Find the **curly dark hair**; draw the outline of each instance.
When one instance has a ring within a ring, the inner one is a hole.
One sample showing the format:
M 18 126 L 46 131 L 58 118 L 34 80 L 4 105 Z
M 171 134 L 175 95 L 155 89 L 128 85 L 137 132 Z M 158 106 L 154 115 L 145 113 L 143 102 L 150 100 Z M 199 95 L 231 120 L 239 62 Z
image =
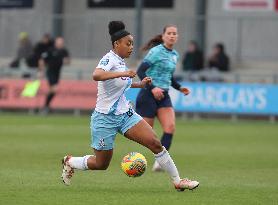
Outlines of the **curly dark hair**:
M 109 30 L 109 34 L 112 35 L 118 31 L 126 29 L 125 28 L 125 24 L 121 21 L 110 21 L 108 26 Z

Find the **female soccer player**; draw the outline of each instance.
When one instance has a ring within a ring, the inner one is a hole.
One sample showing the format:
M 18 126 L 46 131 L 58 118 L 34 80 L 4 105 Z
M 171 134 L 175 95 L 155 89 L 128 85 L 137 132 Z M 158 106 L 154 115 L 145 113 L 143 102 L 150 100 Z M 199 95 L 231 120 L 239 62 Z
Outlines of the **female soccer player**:
M 143 117 L 148 124 L 153 128 L 155 116 L 157 117 L 162 127 L 164 133 L 161 139 L 162 146 L 169 150 L 172 140 L 173 134 L 175 130 L 175 114 L 168 91 L 170 86 L 186 95 L 189 94 L 189 90 L 183 87 L 173 79 L 173 75 L 179 55 L 177 51 L 173 49 L 173 48 L 176 43 L 178 38 L 177 27 L 174 25 L 169 25 L 164 28 L 162 34 L 158 35 L 152 39 L 144 46 L 143 50 L 149 50 L 148 54 L 146 55 L 138 69 L 137 73 L 140 79 L 144 79 L 146 77 L 152 77 L 152 84 L 141 89 L 136 100 L 136 112 Z M 153 171 L 162 171 L 160 164 L 156 160 L 153 167 Z
M 124 93 L 129 87 L 136 88 L 141 88 L 152 81 L 149 77 L 144 78 L 140 83 L 132 83 L 131 79 L 136 76 L 136 72 L 127 69 L 124 59 L 129 57 L 133 50 L 133 38 L 131 34 L 125 30 L 125 25 L 120 21 L 111 21 L 109 24 L 109 34 L 111 35 L 112 49 L 100 61 L 93 74 L 93 79 L 98 81 L 98 90 L 96 107 L 91 119 L 91 125 L 92 143 L 91 145 L 94 150 L 95 155 L 88 155 L 80 157 L 65 156 L 62 161 L 63 164 L 62 179 L 66 185 L 70 185 L 70 180 L 73 175 L 75 169 L 82 170 L 103 170 L 107 169 L 112 157 L 115 137 L 118 132 L 122 134 L 127 138 L 141 144 L 151 150 L 154 154 L 156 160 L 165 171 L 169 174 L 176 189 L 180 191 L 187 189 L 191 190 L 199 186 L 199 182 L 186 179 L 180 179 L 178 171 L 174 163 L 167 150 L 163 147 L 150 126 L 130 107 Z

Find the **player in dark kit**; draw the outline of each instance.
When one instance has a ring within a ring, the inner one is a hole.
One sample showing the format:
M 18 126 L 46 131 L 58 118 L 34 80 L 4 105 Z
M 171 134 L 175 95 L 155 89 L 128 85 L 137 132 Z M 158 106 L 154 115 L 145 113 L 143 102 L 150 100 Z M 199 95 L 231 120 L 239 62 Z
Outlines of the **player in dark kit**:
M 42 77 L 45 69 L 46 68 L 45 74 L 49 85 L 49 90 L 46 97 L 44 106 L 43 113 L 46 114 L 49 112 L 49 106 L 56 93 L 57 87 L 60 77 L 61 70 L 63 65 L 65 64 L 69 64 L 70 60 L 69 57 L 69 53 L 65 47 L 64 46 L 64 39 L 61 37 L 59 37 L 55 39 L 55 44 L 53 48 L 50 48 L 47 52 L 43 53 L 39 62 L 40 73 L 40 77 Z

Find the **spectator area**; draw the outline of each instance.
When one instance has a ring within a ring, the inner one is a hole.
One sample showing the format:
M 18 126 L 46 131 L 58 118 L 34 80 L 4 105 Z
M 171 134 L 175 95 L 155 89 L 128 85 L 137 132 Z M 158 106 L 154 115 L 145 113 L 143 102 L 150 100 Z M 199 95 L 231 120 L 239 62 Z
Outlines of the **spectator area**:
M 232 65 L 233 69 L 227 73 L 220 73 L 225 82 L 232 82 L 255 83 L 278 83 L 278 76 L 275 74 L 278 68 L 278 62 L 274 62 L 266 61 L 268 62 L 258 61 L 246 61 L 240 63 L 236 65 Z M 92 71 L 98 63 L 97 59 L 92 60 L 73 58 L 70 66 L 65 66 L 62 72 L 62 79 L 80 79 L 87 80 L 91 79 L 91 75 Z M 8 77 L 11 78 L 22 78 L 26 73 L 30 73 L 31 77 L 35 78 L 36 69 L 22 68 L 16 69 L 12 69 L 7 66 L 10 62 L 10 58 L 0 58 L 0 78 Z M 188 73 L 184 73 L 181 69 L 179 65 L 174 75 L 182 79 L 187 80 L 188 76 Z M 135 60 L 129 60 L 128 64 L 131 68 L 136 69 L 138 64 Z

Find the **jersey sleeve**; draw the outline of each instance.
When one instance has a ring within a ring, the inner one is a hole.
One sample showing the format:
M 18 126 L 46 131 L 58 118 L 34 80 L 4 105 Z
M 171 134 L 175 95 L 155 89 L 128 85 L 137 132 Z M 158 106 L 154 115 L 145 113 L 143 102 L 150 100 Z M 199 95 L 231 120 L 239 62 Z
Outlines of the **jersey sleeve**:
M 143 60 L 143 62 L 145 62 L 149 64 L 149 65 L 153 65 L 153 64 L 160 59 L 158 59 L 159 57 L 159 50 L 156 48 L 152 48 L 148 53 Z
M 107 57 L 103 57 L 99 62 L 96 68 L 99 68 L 104 70 L 105 71 L 110 71 L 112 69 L 113 65 L 112 60 Z

